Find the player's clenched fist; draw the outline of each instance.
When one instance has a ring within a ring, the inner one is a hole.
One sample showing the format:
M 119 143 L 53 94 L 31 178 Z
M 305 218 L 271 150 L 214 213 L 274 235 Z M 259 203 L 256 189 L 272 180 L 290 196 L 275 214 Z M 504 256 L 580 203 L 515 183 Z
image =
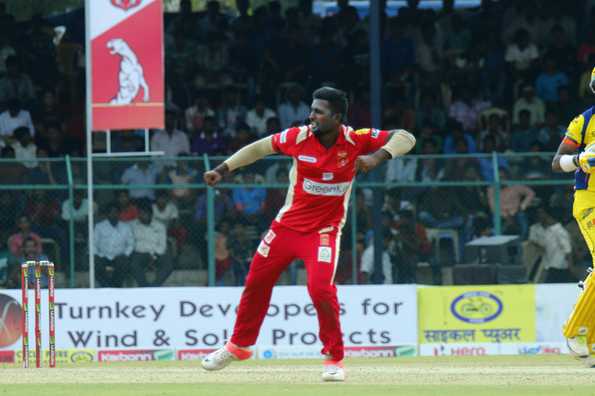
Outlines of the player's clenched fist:
M 365 173 L 366 173 L 378 166 L 379 162 L 376 158 L 371 155 L 358 156 L 355 162 L 356 171 L 361 171 Z
M 595 168 L 595 153 L 593 152 L 588 152 L 587 151 L 580 153 L 578 156 L 578 164 L 583 171 L 588 174 L 592 173 Z
M 218 172 L 213 170 L 209 171 L 208 171 L 203 174 L 203 178 L 206 184 L 210 186 L 214 186 L 215 185 L 222 179 L 222 175 Z

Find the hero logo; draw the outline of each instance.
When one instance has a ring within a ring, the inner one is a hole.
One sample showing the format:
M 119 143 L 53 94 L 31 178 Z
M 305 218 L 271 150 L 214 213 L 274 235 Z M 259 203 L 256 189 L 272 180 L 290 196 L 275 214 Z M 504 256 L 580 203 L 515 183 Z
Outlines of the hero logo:
M 111 4 L 116 7 L 123 9 L 125 11 L 127 11 L 132 8 L 136 7 L 140 5 L 142 0 L 111 0 Z
M 349 182 L 331 184 L 329 183 L 319 183 L 305 178 L 303 182 L 303 190 L 308 193 L 313 195 L 334 196 L 340 196 L 344 195 L 350 186 Z

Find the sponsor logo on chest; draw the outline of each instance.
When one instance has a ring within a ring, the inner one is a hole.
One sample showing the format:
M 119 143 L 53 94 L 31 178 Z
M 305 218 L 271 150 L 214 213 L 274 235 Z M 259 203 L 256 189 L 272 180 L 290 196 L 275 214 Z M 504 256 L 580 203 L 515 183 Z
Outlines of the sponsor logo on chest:
M 322 176 L 322 180 L 324 181 L 328 181 L 333 180 L 334 176 L 335 175 L 331 172 L 323 172 Z
M 315 157 L 307 155 L 299 155 L 298 158 L 298 160 L 309 163 L 316 163 L 317 161 L 317 159 Z
M 337 183 L 321 183 L 304 178 L 303 185 L 303 190 L 307 193 L 312 195 L 335 196 L 341 196 L 345 194 L 348 189 L 350 184 L 349 182 Z

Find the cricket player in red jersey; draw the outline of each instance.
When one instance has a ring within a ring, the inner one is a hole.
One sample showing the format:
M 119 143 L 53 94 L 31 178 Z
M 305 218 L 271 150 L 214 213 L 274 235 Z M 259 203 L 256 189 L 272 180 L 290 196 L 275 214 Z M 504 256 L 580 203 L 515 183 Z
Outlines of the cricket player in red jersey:
M 345 92 L 329 87 L 322 87 L 314 92 L 309 125 L 292 128 L 264 138 L 242 148 L 213 170 L 204 173 L 204 180 L 210 186 L 216 185 L 225 174 L 252 163 L 268 155 L 279 153 L 293 158 L 293 165 L 290 171 L 290 182 L 285 203 L 258 247 L 251 264 L 237 314 L 233 335 L 226 345 L 205 357 L 201 365 L 207 370 L 220 370 L 235 360 L 245 360 L 251 356 L 250 346 L 254 345 L 269 305 L 273 287 L 280 275 L 295 258 L 304 260 L 307 275 L 307 288 L 317 313 L 319 324 L 319 337 L 323 345 L 322 354 L 326 356 L 322 378 L 326 381 L 343 381 L 345 377 L 343 365 L 344 350 L 339 315 L 339 306 L 334 278 L 338 261 L 341 230 L 345 222 L 352 184 L 358 170 L 368 172 L 387 160 L 408 153 L 415 145 L 415 136 L 404 130 L 387 131 L 374 129 L 354 130 L 342 123 L 347 113 L 348 104 Z

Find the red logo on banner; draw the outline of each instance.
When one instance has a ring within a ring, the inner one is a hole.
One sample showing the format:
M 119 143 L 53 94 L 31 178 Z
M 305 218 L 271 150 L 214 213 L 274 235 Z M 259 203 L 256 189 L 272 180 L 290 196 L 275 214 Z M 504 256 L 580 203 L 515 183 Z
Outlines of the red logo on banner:
M 21 306 L 17 301 L 8 295 L 0 294 L 0 348 L 12 345 L 21 337 Z
M 142 1 L 143 0 L 111 0 L 111 3 L 116 7 L 123 9 L 124 11 L 128 11 L 130 9 L 140 5 Z

